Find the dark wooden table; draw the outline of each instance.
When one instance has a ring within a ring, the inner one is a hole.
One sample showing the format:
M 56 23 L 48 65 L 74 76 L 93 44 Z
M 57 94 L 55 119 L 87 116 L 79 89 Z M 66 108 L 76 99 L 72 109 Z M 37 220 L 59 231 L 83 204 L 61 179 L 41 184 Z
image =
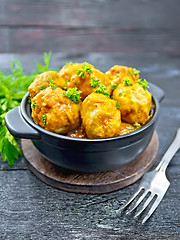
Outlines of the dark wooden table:
M 94 0 L 56 1 L 0 0 L 0 67 L 4 72 L 9 70 L 9 62 L 15 58 L 22 62 L 25 72 L 31 72 L 34 68 L 34 62 L 42 60 L 43 52 L 53 51 L 51 64 L 53 68 L 62 66 L 67 61 L 79 62 L 88 61 L 102 71 L 106 71 L 115 64 L 133 66 L 140 70 L 143 77 L 161 87 L 165 92 L 166 96 L 161 105 L 159 118 L 156 130 L 158 134 L 160 144 L 155 165 L 161 158 L 174 137 L 177 129 L 180 125 L 180 13 L 180 2 L 176 0 L 151 0 L 147 1 L 143 0 Z M 116 211 L 134 192 L 138 186 L 139 181 L 123 189 L 112 193 L 96 195 L 71 193 L 52 188 L 41 181 L 30 172 L 25 163 L 22 156 L 11 169 L 0 157 L 0 239 L 6 240 L 17 239 L 68 239 L 79 240 L 144 239 L 180 239 L 180 150 L 174 157 L 167 170 L 167 176 L 171 184 L 163 200 L 153 215 L 143 227 L 139 222 L 126 216 L 117 216 Z

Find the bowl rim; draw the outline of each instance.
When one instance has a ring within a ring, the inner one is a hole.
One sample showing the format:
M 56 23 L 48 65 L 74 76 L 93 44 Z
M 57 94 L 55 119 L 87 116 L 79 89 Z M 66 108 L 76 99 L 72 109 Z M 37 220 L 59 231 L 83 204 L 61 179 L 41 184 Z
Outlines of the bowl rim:
M 104 142 L 116 140 L 125 139 L 139 134 L 147 129 L 157 120 L 159 111 L 159 102 L 156 97 L 152 93 L 152 98 L 155 105 L 155 109 L 152 117 L 150 121 L 146 124 L 140 128 L 127 134 L 122 135 L 114 137 L 108 138 L 95 139 L 81 138 L 76 138 L 70 137 L 63 135 L 57 133 L 51 132 L 43 128 L 34 122 L 28 115 L 26 110 L 28 102 L 29 92 L 27 92 L 24 96 L 21 102 L 20 107 L 20 112 L 23 118 L 26 122 L 28 124 L 42 134 L 47 135 L 51 135 L 49 136 L 59 139 L 61 139 L 76 142 Z

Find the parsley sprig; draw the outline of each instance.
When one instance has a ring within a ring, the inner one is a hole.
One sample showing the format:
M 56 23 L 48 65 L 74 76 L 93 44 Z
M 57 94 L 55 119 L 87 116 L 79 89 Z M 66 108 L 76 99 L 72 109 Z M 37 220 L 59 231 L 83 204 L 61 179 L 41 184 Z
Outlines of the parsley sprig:
M 18 158 L 21 153 L 21 151 L 16 140 L 10 133 L 6 127 L 4 119 L 6 113 L 13 108 L 19 105 L 24 95 L 28 90 L 29 85 L 30 85 L 37 75 L 46 71 L 50 71 L 49 65 L 51 56 L 51 53 L 44 53 L 44 64 L 37 62 L 36 65 L 36 70 L 30 74 L 26 74 L 23 70 L 22 65 L 19 60 L 14 60 L 10 62 L 11 69 L 11 73 L 3 73 L 0 69 L 0 152 L 3 160 L 8 162 L 8 164 L 12 167 Z
M 81 98 L 80 93 L 83 91 L 78 91 L 77 87 L 73 88 L 69 88 L 64 94 L 65 96 L 69 98 L 72 102 L 78 104 Z
M 49 88 L 50 86 L 52 90 L 53 90 L 58 87 L 58 86 L 54 84 L 52 79 L 51 78 L 47 80 L 49 80 Z
M 95 93 L 99 93 L 103 94 L 109 98 L 110 98 L 110 94 L 107 90 L 107 87 L 102 84 L 100 84 L 98 88 L 94 90 Z
M 89 63 L 85 62 L 84 63 L 82 66 L 82 69 L 77 70 L 77 76 L 78 74 L 80 78 L 81 76 L 84 80 L 85 76 L 85 73 L 89 73 L 90 75 L 91 71 L 92 73 L 91 66 Z
M 40 91 L 45 89 L 45 87 L 43 85 L 38 88 Z
M 72 60 L 71 62 L 66 62 L 65 68 L 66 67 L 67 69 L 68 66 L 73 64 Z
M 123 79 L 124 85 L 128 86 L 132 86 L 133 85 L 130 81 L 129 79 Z
M 46 124 L 47 118 L 45 112 L 42 117 L 44 127 Z
M 100 85 L 100 80 L 98 79 L 93 78 L 95 77 L 91 77 L 90 80 L 90 84 L 92 88 L 94 88 L 98 87 L 99 83 Z
M 113 83 L 112 88 L 114 91 L 117 87 L 117 84 Z
M 114 99 L 116 103 L 116 107 L 119 109 L 120 109 L 120 105 L 118 101 L 115 99 Z
M 145 78 L 143 82 L 142 78 L 141 78 L 137 81 L 144 89 L 145 91 L 148 87 L 149 89 L 148 83 L 146 79 Z
M 31 108 L 34 109 L 35 109 L 36 105 L 36 102 L 34 102 L 31 104 Z
M 129 71 L 132 76 L 135 75 L 139 74 L 141 72 L 135 68 L 132 69 L 134 70 L 129 69 Z

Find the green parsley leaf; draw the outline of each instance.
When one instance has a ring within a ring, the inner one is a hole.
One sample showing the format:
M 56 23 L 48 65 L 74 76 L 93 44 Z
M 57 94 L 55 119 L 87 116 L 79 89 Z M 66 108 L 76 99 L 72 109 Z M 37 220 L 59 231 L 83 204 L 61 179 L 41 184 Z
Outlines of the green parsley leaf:
M 35 102 L 31 104 L 31 108 L 34 109 L 35 109 L 36 103 L 37 102 Z
M 29 95 L 28 97 L 28 101 L 26 102 L 31 103 L 32 96 Z
M 91 66 L 89 63 L 85 62 L 84 63 L 82 67 L 82 69 L 78 70 L 77 71 L 77 76 L 78 74 L 80 78 L 81 76 L 84 80 L 85 76 L 85 73 L 89 73 L 90 75 L 91 71 L 92 73 Z
M 46 89 L 45 88 L 44 86 L 41 86 L 37 89 L 42 90 Z
M 61 89 L 66 90 L 67 90 L 67 87 L 64 87 Z
M 18 145 L 18 144 L 15 139 L 10 133 L 4 124 L 3 126 L 0 126 L 0 150 L 2 158 L 5 162 L 7 160 L 10 166 L 12 167 L 18 158 L 21 153 L 22 155 L 22 153 Z
M 68 67 L 68 66 L 73 64 L 73 62 L 66 62 L 66 67 Z
M 66 85 L 70 80 L 68 79 L 66 79 L 65 81 Z
M 98 87 L 99 83 L 100 85 L 100 80 L 98 79 L 93 78 L 95 77 L 91 77 L 90 80 L 90 84 L 92 88 L 94 88 Z
M 131 75 L 135 75 L 140 73 L 140 71 L 135 68 L 133 68 L 133 72 L 130 68 L 129 71 Z
M 93 91 L 97 93 L 102 93 L 103 94 L 109 98 L 110 98 L 110 95 L 108 91 L 107 93 L 107 87 L 102 84 L 100 84 L 100 86 L 96 89 Z
M 131 86 L 133 85 L 130 81 L 129 79 L 123 79 L 124 83 L 124 85 Z
M 49 66 L 52 53 L 51 52 L 47 53 L 45 52 L 43 57 L 45 65 L 40 63 L 41 62 L 36 62 L 36 66 L 37 70 L 33 73 L 37 75 L 38 75 L 38 73 L 40 74 L 41 73 L 52 70 Z
M 58 87 L 57 85 L 53 84 L 53 80 L 51 78 L 47 80 L 49 80 L 49 88 L 50 86 L 52 90 L 53 90 Z
M 44 113 L 42 117 L 44 127 L 46 124 L 46 114 Z
M 79 91 L 78 92 L 77 87 L 73 88 L 69 88 L 64 94 L 65 96 L 69 98 L 72 102 L 78 104 L 81 98 L 80 93 L 83 91 Z
M 148 83 L 146 79 L 145 78 L 143 82 L 142 78 L 141 78 L 137 81 L 144 89 L 145 91 L 148 87 L 149 89 Z
M 136 126 L 132 124 L 130 125 L 136 130 L 140 128 L 142 126 L 138 125 L 140 126 Z
M 117 84 L 113 83 L 112 88 L 114 91 L 117 87 Z
M 120 105 L 118 101 L 115 99 L 114 99 L 116 102 L 116 106 L 119 110 L 120 109 Z

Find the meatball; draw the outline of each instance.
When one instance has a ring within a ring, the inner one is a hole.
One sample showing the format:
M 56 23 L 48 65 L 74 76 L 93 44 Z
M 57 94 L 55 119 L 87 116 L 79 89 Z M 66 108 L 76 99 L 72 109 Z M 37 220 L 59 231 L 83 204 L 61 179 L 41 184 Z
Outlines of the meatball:
M 63 87 L 64 85 L 64 79 L 60 77 L 56 71 L 48 71 L 43 73 L 39 75 L 37 75 L 37 76 L 31 84 L 28 89 L 31 97 L 33 97 L 32 98 L 42 90 L 48 87 L 49 86 L 53 87 L 52 88 L 57 86 L 59 87 Z
M 77 87 L 82 93 L 81 94 L 81 99 L 83 100 L 97 88 L 102 84 L 106 87 L 108 92 L 111 93 L 111 86 L 109 78 L 105 74 L 98 70 L 93 67 L 95 66 L 90 65 L 90 64 L 86 62 L 84 63 L 73 63 L 65 65 L 59 72 L 59 77 L 60 75 L 64 79 L 66 84 L 62 87 L 65 89 Z
M 118 101 L 120 105 L 121 115 L 123 121 L 133 124 L 143 124 L 148 120 L 151 107 L 151 102 L 152 96 L 150 92 L 146 89 L 145 89 L 138 83 L 136 83 L 129 86 L 124 84 L 119 84 L 118 87 L 114 90 L 112 98 Z
M 137 82 L 137 81 L 139 78 L 139 71 L 134 68 L 132 68 L 124 66 L 115 65 L 109 70 L 105 73 L 109 78 L 113 86 L 113 84 L 120 85 L 118 84 L 123 83 L 123 80 L 128 79 L 129 79 L 130 82 Z
M 121 124 L 121 117 L 120 110 L 116 107 L 117 102 L 113 100 L 100 93 L 92 93 L 86 97 L 82 104 L 81 111 L 82 124 L 83 124 L 86 133 L 88 138 L 94 139 L 95 138 L 107 138 L 117 136 L 119 132 Z
M 69 98 L 64 95 L 65 91 L 59 88 L 54 89 L 53 91 L 51 87 L 49 87 L 41 91 L 33 98 L 31 103 L 32 111 L 32 117 L 35 121 L 39 125 L 47 130 L 54 132 L 63 134 L 74 129 L 80 125 L 80 102 L 78 103 L 73 103 Z

